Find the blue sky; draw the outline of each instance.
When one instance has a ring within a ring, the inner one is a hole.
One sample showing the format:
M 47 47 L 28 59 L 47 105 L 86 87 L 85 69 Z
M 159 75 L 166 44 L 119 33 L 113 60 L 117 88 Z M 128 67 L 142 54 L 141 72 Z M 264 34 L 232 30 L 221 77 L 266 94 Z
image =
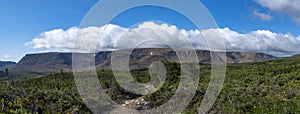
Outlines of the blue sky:
M 0 0 L 0 36 L 1 40 L 0 47 L 0 60 L 6 60 L 19 61 L 26 53 L 36 53 L 44 50 L 42 49 L 35 49 L 30 46 L 25 46 L 25 43 L 28 42 L 37 37 L 42 33 L 46 31 L 50 31 L 54 29 L 61 29 L 65 30 L 79 25 L 84 16 L 94 4 L 99 0 L 28 0 L 24 1 L 16 0 Z M 300 36 L 300 23 L 296 21 L 292 14 L 288 12 L 281 12 L 270 5 L 259 2 L 252 0 L 200 0 L 207 8 L 215 19 L 220 28 L 228 28 L 233 31 L 241 33 L 246 33 L 258 30 L 268 30 L 277 33 L 282 33 L 284 34 L 289 33 L 294 36 Z M 129 27 L 139 22 L 154 20 L 165 22 L 175 25 L 180 29 L 187 29 L 185 30 L 195 29 L 194 25 L 181 15 L 173 11 L 164 8 L 156 7 L 146 6 L 133 9 L 123 13 L 114 19 L 111 23 L 125 27 Z

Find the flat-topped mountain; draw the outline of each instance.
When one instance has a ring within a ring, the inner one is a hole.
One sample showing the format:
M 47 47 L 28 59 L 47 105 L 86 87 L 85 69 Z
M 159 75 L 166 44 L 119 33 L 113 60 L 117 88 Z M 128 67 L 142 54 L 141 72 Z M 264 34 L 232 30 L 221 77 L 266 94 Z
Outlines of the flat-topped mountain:
M 226 54 L 227 58 L 227 63 L 239 63 L 256 62 L 261 62 L 265 61 L 274 60 L 278 58 L 276 57 L 262 53 L 246 52 L 229 52 Z
M 19 61 L 13 69 L 13 71 L 24 72 L 56 72 L 61 69 L 66 71 L 70 71 L 72 67 L 72 53 L 58 53 L 54 52 L 52 53 L 46 53 L 32 54 L 28 54 Z
M 16 65 L 13 69 L 13 71 L 24 72 L 57 72 L 61 70 L 68 71 L 72 71 L 72 53 L 41 53 L 37 54 L 29 54 L 22 58 Z M 177 54 L 174 50 L 167 48 L 141 48 L 139 49 L 134 49 L 131 54 L 129 59 L 130 63 L 130 68 L 133 69 L 146 68 L 154 61 L 161 61 L 180 62 L 178 58 Z M 261 53 L 247 52 L 227 52 L 226 55 L 227 63 L 236 63 L 255 62 L 259 62 L 277 59 L 277 57 Z M 111 58 L 112 52 L 108 51 L 106 52 L 100 52 L 95 55 L 95 64 L 97 69 L 102 70 L 111 70 Z M 211 60 L 210 51 L 202 50 L 196 50 L 197 55 L 200 63 L 210 63 Z M 193 56 L 192 52 L 186 51 L 188 52 L 180 53 L 186 56 Z M 120 50 L 116 52 L 129 51 L 127 50 Z M 223 53 L 222 51 L 217 53 Z
M 177 55 L 179 54 L 174 51 L 174 50 L 167 48 L 162 48 L 164 49 L 158 48 L 145 48 L 141 49 L 136 49 L 132 51 L 129 61 L 130 61 L 130 69 L 148 68 L 148 67 L 152 62 L 153 61 L 167 61 L 179 63 L 180 62 Z M 256 62 L 260 62 L 272 60 L 277 59 L 277 57 L 261 53 L 247 52 L 227 52 L 226 55 L 226 59 L 227 63 L 237 63 Z M 111 53 L 109 52 L 99 52 L 96 57 L 96 62 L 97 68 L 102 69 L 109 69 L 112 67 L 110 66 L 111 60 Z M 206 50 L 196 50 L 196 52 L 199 62 L 209 64 L 211 61 L 211 52 Z M 181 54 L 183 57 L 187 57 L 195 55 L 193 51 L 191 50 L 183 50 L 183 53 L 178 53 Z M 122 51 L 129 51 L 127 50 L 119 50 Z M 224 53 L 222 52 L 216 52 L 219 53 Z M 118 58 L 121 59 L 123 58 Z

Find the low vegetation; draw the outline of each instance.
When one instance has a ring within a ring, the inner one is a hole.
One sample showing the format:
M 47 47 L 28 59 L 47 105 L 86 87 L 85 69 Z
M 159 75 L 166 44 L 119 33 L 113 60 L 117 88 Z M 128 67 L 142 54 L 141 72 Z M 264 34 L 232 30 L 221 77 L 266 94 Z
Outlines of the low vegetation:
M 294 56 L 294 57 L 266 62 L 237 64 L 229 64 L 227 70 L 226 78 L 224 83 L 224 87 L 215 103 L 208 113 L 300 113 L 300 56 Z M 52 74 L 39 78 L 26 79 L 21 81 L 9 81 L 0 83 L 0 113 L 71 113 L 75 112 L 84 113 L 92 113 L 84 104 L 77 90 L 72 73 L 66 72 Z M 179 65 L 174 63 L 165 63 L 168 71 L 167 78 L 163 86 L 156 92 L 154 94 L 143 96 L 132 94 L 121 88 L 113 77 L 113 73 L 110 71 L 102 71 L 97 73 L 102 87 L 107 90 L 107 94 L 115 101 L 120 104 L 124 103 L 125 100 L 134 99 L 142 97 L 149 102 L 149 108 L 157 107 L 166 102 L 174 95 L 179 83 L 180 69 Z M 184 111 L 185 114 L 197 113 L 197 109 L 200 105 L 210 78 L 210 65 L 200 65 L 201 71 L 198 89 L 192 101 Z M 150 80 L 149 74 L 146 69 L 132 71 L 133 78 L 141 83 L 145 83 Z

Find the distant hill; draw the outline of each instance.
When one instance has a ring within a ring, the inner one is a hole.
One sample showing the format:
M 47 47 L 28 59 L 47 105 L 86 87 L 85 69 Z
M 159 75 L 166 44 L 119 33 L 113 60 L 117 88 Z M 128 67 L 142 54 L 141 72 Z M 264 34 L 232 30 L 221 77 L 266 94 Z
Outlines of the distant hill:
M 62 69 L 66 71 L 70 71 L 72 67 L 72 53 L 41 53 L 37 54 L 28 54 L 19 61 L 13 69 L 13 71 L 22 72 L 56 72 Z
M 59 72 L 61 68 L 65 71 L 72 71 L 72 53 L 40 53 L 38 54 L 29 54 L 22 58 L 16 65 L 13 69 L 13 71 L 20 72 L 47 72 L 45 73 L 54 72 Z M 167 48 L 159 49 L 161 48 L 143 48 L 139 49 L 134 49 L 130 56 L 130 65 L 131 69 L 147 68 L 153 61 L 162 61 L 179 62 L 176 52 L 171 49 Z M 227 59 L 226 57 L 228 63 L 238 63 L 255 62 L 259 62 L 277 59 L 276 57 L 269 55 L 261 53 L 245 52 L 226 52 Z M 95 64 L 98 70 L 111 70 L 110 60 L 112 52 L 100 52 L 95 55 Z M 211 60 L 210 51 L 202 50 L 197 50 L 196 52 L 200 63 L 210 63 Z M 192 55 L 192 52 L 183 52 L 184 56 Z M 127 50 L 119 50 L 122 51 L 129 51 Z M 218 58 L 221 59 L 223 58 Z
M 15 62 L 7 61 L 0 61 L 0 68 L 1 72 L 4 68 L 8 68 L 8 69 L 12 68 L 17 64 Z
M 225 55 L 227 55 L 227 62 L 230 63 L 239 63 L 256 62 L 262 62 L 272 60 L 278 59 L 278 58 L 273 56 L 262 53 L 246 52 L 229 52 Z
M 1 70 L 0 72 L 0 77 L 1 79 L 4 75 L 4 74 Z
M 179 63 L 180 62 L 176 54 L 176 52 L 171 49 L 167 48 L 160 49 L 156 48 L 151 49 L 147 48 L 143 48 L 145 49 L 134 49 L 130 56 L 130 65 L 131 69 L 147 68 L 152 62 L 153 61 L 167 61 Z M 246 52 L 227 52 L 226 55 L 227 63 L 238 63 L 257 62 L 261 62 L 265 61 L 274 60 L 278 58 L 276 57 L 262 53 Z M 111 54 L 106 52 L 104 53 L 98 53 L 96 57 L 96 62 L 97 68 L 102 69 L 109 69 L 111 68 L 110 64 L 111 62 L 110 57 L 111 59 Z M 211 61 L 211 55 L 210 51 L 202 50 L 196 50 L 196 53 L 198 57 L 199 62 L 201 63 L 205 63 L 209 64 Z M 183 53 L 180 54 L 185 56 L 192 56 L 193 52 L 191 51 L 187 51 Z M 122 51 L 128 51 L 126 50 L 119 50 Z M 221 59 L 222 61 L 222 58 L 218 58 Z M 223 52 L 218 52 L 221 53 Z

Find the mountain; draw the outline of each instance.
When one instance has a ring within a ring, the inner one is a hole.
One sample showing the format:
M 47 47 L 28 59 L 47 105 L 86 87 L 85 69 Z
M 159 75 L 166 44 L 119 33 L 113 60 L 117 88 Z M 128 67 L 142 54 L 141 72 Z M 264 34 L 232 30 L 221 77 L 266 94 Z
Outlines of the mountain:
M 177 54 L 174 50 L 167 48 L 145 48 L 141 49 L 136 49 L 132 51 L 129 61 L 130 61 L 130 68 L 132 69 L 147 68 L 152 62 L 153 61 L 167 61 L 179 63 L 180 62 L 177 56 L 177 55 L 181 55 L 186 58 L 187 58 L 194 55 L 192 50 L 184 50 L 186 49 L 180 50 L 179 48 L 179 53 Z M 238 63 L 257 62 L 261 62 L 265 61 L 274 60 L 278 58 L 276 57 L 262 53 L 246 52 L 228 52 L 227 51 L 226 56 L 227 63 Z M 96 61 L 97 68 L 102 69 L 109 69 L 112 67 L 110 66 L 111 60 L 110 61 L 111 56 L 112 55 L 106 52 L 104 53 L 98 53 L 96 57 Z M 199 62 L 209 64 L 211 61 L 211 53 L 210 51 L 202 50 L 196 50 L 196 53 L 198 57 Z M 124 56 L 120 55 L 118 55 L 122 57 L 117 59 L 124 59 Z M 119 50 L 125 52 L 129 50 Z M 222 52 L 218 52 L 216 53 L 221 53 L 225 54 Z M 217 58 L 223 60 L 225 59 L 219 58 Z M 102 60 L 100 61 L 97 62 L 97 60 Z
M 7 61 L 0 61 L 0 66 L 1 72 L 4 68 L 8 68 L 9 69 L 15 66 L 17 64 L 15 62 Z
M 52 72 L 59 72 L 61 69 L 65 71 L 72 71 L 72 53 L 40 53 L 38 54 L 29 54 L 22 58 L 16 65 L 13 69 L 13 71 L 20 72 L 43 72 L 47 73 Z M 167 48 L 141 48 L 133 50 L 130 56 L 130 68 L 133 69 L 146 68 L 154 61 L 166 61 L 175 62 L 179 63 L 180 62 L 175 51 L 171 49 Z M 277 59 L 276 57 L 269 55 L 261 53 L 245 52 L 226 52 L 226 58 L 228 63 L 236 63 L 255 62 L 259 62 Z M 102 70 L 111 70 L 111 58 L 112 52 L 108 51 L 106 52 L 100 52 L 95 55 L 95 64 L 97 69 Z M 210 51 L 202 50 L 197 50 L 196 53 L 198 57 L 200 63 L 210 63 L 211 60 Z M 183 52 L 177 53 L 185 57 L 193 56 L 193 51 L 187 51 L 180 49 Z M 124 59 L 124 53 L 130 50 L 120 50 L 115 52 L 120 52 L 121 54 L 119 59 Z M 222 51 L 217 53 L 223 53 Z M 217 58 L 222 59 L 223 58 Z
M 46 53 L 32 54 L 28 54 L 20 60 L 12 70 L 14 71 L 21 72 L 56 72 L 62 69 L 62 70 L 66 71 L 70 71 L 72 67 L 72 53 L 58 53 L 54 52 L 56 53 Z
M 0 73 L 0 78 L 4 76 L 4 74 L 1 70 Z
M 256 62 L 262 62 L 272 60 L 278 59 L 278 58 L 273 56 L 262 53 L 246 52 L 229 52 L 226 54 L 227 58 L 227 63 L 239 63 Z

